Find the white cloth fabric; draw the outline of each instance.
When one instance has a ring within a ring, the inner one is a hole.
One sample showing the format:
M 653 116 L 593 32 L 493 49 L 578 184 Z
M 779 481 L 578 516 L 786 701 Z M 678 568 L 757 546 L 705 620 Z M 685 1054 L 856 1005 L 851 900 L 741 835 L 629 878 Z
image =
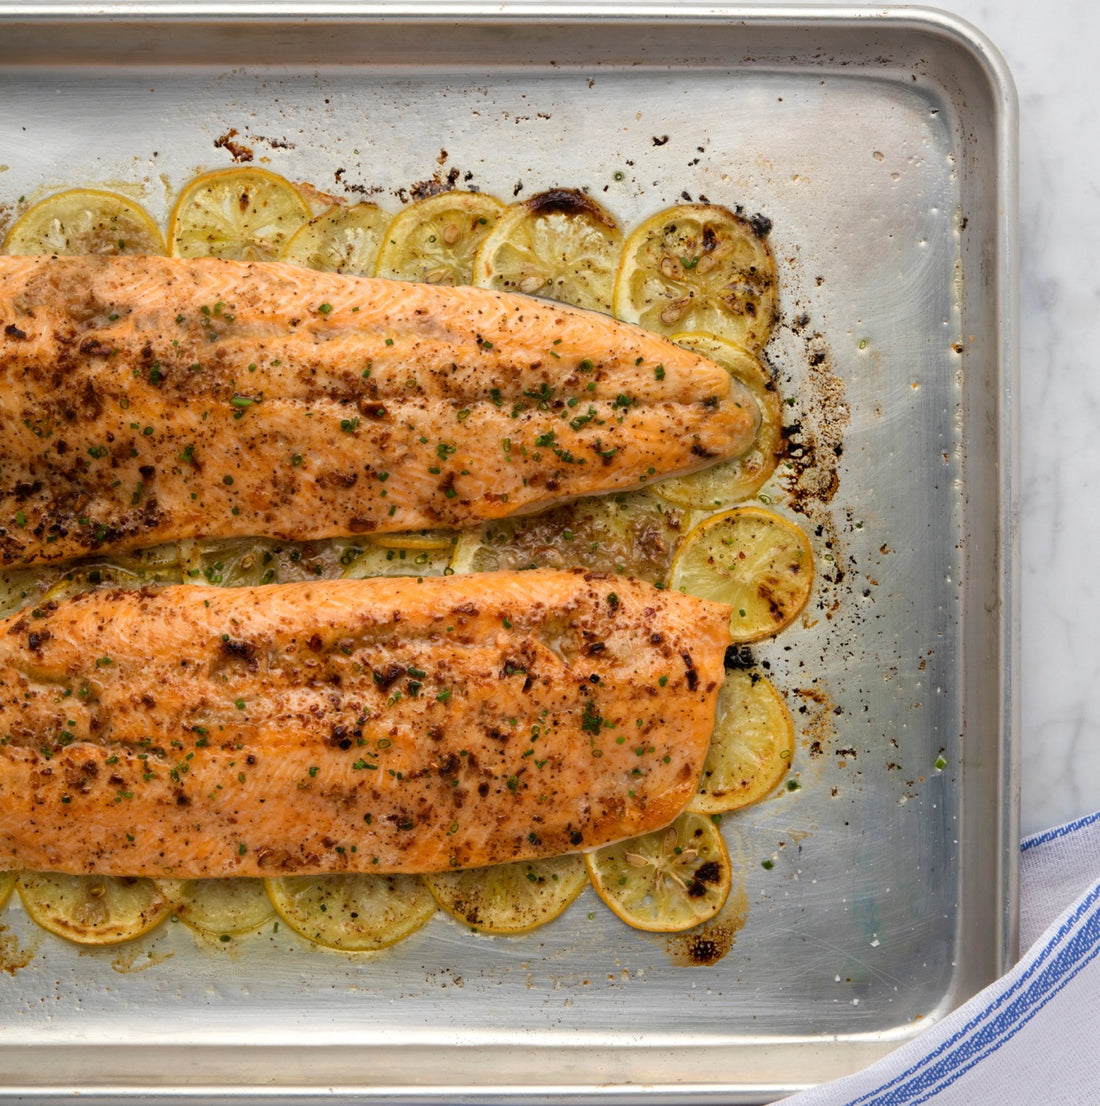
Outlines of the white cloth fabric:
M 1100 817 L 1098 813 L 1023 840 L 1021 848 L 1021 948 L 1028 950 L 1005 976 L 913 1040 L 864 1071 L 783 1099 L 783 1106 L 970 1106 L 1049 1106 L 1100 1106 Z

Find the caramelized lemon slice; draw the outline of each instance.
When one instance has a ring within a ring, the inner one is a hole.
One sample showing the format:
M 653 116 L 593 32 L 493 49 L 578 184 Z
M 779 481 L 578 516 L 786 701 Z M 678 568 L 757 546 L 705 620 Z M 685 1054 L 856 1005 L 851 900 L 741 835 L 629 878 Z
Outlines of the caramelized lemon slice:
M 728 339 L 754 352 L 768 340 L 777 309 L 777 272 L 772 252 L 754 223 L 720 206 L 703 204 L 682 204 L 657 213 L 636 228 L 626 242 L 615 283 L 614 310 L 617 317 L 667 335 L 687 331 L 703 331 Z
M 732 884 L 731 862 L 722 835 L 710 817 L 686 812 L 667 828 L 595 850 L 585 857 L 592 884 L 600 897 L 617 916 L 633 928 L 654 932 L 673 932 L 689 929 L 713 917 L 724 905 Z
M 813 582 L 813 558 L 809 540 L 799 527 L 771 511 L 753 507 L 741 507 L 703 521 L 690 532 L 675 555 L 670 576 L 670 586 L 699 597 L 725 603 L 732 608 L 730 626 L 735 643 L 753 642 L 775 634 L 794 621 L 808 600 Z
M 761 412 L 761 422 L 752 446 L 741 456 L 686 475 L 661 481 L 655 488 L 662 497 L 682 507 L 709 509 L 728 506 L 754 495 L 767 481 L 774 472 L 782 442 L 782 410 L 780 396 L 771 377 L 758 357 L 727 340 L 701 333 L 673 335 L 673 341 L 721 364 L 749 389 Z
M 486 867 L 433 874 L 423 877 L 438 905 L 454 917 L 480 932 L 497 935 L 520 935 L 541 927 L 561 915 L 583 890 L 588 880 L 586 865 L 580 855 L 565 855 L 542 860 L 523 861 Z
M 0 907 L 1 909 L 10 896 L 16 882 L 17 872 L 13 871 L 0 872 Z
M 360 275 L 373 274 L 380 245 L 391 216 L 373 203 L 364 202 L 349 206 L 333 205 L 300 228 L 289 241 L 283 259 L 315 270 Z
M 171 213 L 168 237 L 171 255 L 184 258 L 215 257 L 240 260 L 271 261 L 281 258 L 290 239 L 310 218 L 310 209 L 298 190 L 286 179 L 263 169 L 240 168 L 214 171 L 192 180 L 182 191 Z
M 395 217 L 386 231 L 377 261 L 376 276 L 450 286 L 471 284 L 475 253 L 505 208 L 495 197 L 480 193 L 453 191 L 417 200 Z
M 436 909 L 435 900 L 420 876 L 392 874 L 388 875 L 341 875 L 286 877 L 265 880 L 268 895 L 281 918 L 298 934 L 321 946 L 341 951 L 376 951 L 390 946 L 409 936 L 427 922 Z
M 755 672 L 735 669 L 728 673 L 718 696 L 717 721 L 703 769 L 697 794 L 688 805 L 689 810 L 703 814 L 721 813 L 749 805 L 769 793 L 785 774 L 791 762 L 794 746 L 793 722 L 782 697 L 765 677 Z
M 21 873 L 16 883 L 25 909 L 35 922 L 48 931 L 77 943 L 89 945 L 111 945 L 131 940 L 151 930 L 173 911 L 173 903 L 162 887 L 152 879 L 68 875 L 52 873 Z
M 163 255 L 166 247 L 160 230 L 142 207 L 125 197 L 111 192 L 87 189 L 73 189 L 44 198 L 26 211 L 10 229 L 3 243 L 3 251 L 12 255 L 124 255 Z
M 274 916 L 274 909 L 261 879 L 234 877 L 229 878 L 180 881 L 172 895 L 175 905 L 175 915 L 187 926 L 201 933 L 216 937 L 232 937 L 254 930 Z
M 600 204 L 574 189 L 557 189 L 538 194 L 507 209 L 479 249 L 474 264 L 474 285 L 540 296 L 580 307 L 610 313 L 612 305 L 612 292 L 622 244 L 622 233 L 616 220 Z

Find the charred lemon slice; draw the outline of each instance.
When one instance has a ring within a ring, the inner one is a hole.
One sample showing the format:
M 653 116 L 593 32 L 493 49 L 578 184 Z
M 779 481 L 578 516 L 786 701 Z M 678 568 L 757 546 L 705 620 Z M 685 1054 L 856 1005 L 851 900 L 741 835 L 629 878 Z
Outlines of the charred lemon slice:
M 230 938 L 258 928 L 274 916 L 274 910 L 262 880 L 242 877 L 192 880 L 182 880 L 172 894 L 175 915 L 187 926 L 203 934 L 220 938 Z
M 68 875 L 52 873 L 21 873 L 16 882 L 23 905 L 33 920 L 44 929 L 77 943 L 88 945 L 111 945 L 131 940 L 151 930 L 173 911 L 173 902 L 153 879 Z
M 268 261 L 281 259 L 290 239 L 310 218 L 310 207 L 295 187 L 283 177 L 262 169 L 243 168 L 214 171 L 192 180 L 182 191 L 171 213 L 168 238 L 171 254 L 180 258 L 213 257 L 241 260 Z
M 618 318 L 638 323 L 651 330 L 668 335 L 686 331 L 702 331 L 726 338 L 754 352 L 768 340 L 777 309 L 777 275 L 774 257 L 757 224 L 718 205 L 683 204 L 661 211 L 637 227 L 626 241 L 615 284 L 614 311 Z
M 774 512 L 755 507 L 740 507 L 706 520 L 689 533 L 674 558 L 670 576 L 670 586 L 698 597 L 724 603 L 732 608 L 730 626 L 735 643 L 753 642 L 778 633 L 795 619 L 808 601 L 813 582 L 813 557 L 809 540 L 800 528 Z
M 373 203 L 364 202 L 349 206 L 334 205 L 302 226 L 289 241 L 283 259 L 315 270 L 360 275 L 373 274 L 381 240 L 390 221 L 390 215 Z
M 17 873 L 13 871 L 0 872 L 0 908 L 2 908 L 10 896 L 16 882 Z
M 265 880 L 268 895 L 280 917 L 298 934 L 323 947 L 347 952 L 380 950 L 397 943 L 419 929 L 430 919 L 436 908 L 435 900 L 420 876 L 398 875 L 340 875 L 287 877 Z
M 717 914 L 726 901 L 732 884 L 731 862 L 723 838 L 711 818 L 695 813 L 684 813 L 667 828 L 595 850 L 585 857 L 591 881 L 598 895 L 619 918 L 634 928 L 654 932 L 674 932 L 693 928 Z
M 503 211 L 505 206 L 494 197 L 480 193 L 453 191 L 417 200 L 395 217 L 386 231 L 377 261 L 376 276 L 450 286 L 470 284 L 477 250 Z
M 789 768 L 794 749 L 794 729 L 790 714 L 781 696 L 766 678 L 755 672 L 735 669 L 728 673 L 718 696 L 717 721 L 703 769 L 697 794 L 688 805 L 689 810 L 703 814 L 721 813 L 745 806 L 758 800 L 772 790 Z
M 432 874 L 424 878 L 438 905 L 454 917 L 480 932 L 495 935 L 520 935 L 541 927 L 561 915 L 583 890 L 589 878 L 583 858 L 577 855 L 565 855 L 542 860 L 523 861 L 487 867 Z
M 752 446 L 741 456 L 686 475 L 661 481 L 655 488 L 663 498 L 682 507 L 708 509 L 729 506 L 752 496 L 764 485 L 774 472 L 782 442 L 782 408 L 779 394 L 771 377 L 758 357 L 727 340 L 699 333 L 673 335 L 673 341 L 720 364 L 749 389 L 761 412 L 761 422 Z
M 583 193 L 572 189 L 553 189 L 507 208 L 479 249 L 474 264 L 474 285 L 544 297 L 580 307 L 610 313 L 612 305 L 612 292 L 622 244 L 622 233 L 616 220 L 602 206 Z
M 14 255 L 124 255 L 164 255 L 165 244 L 160 230 L 142 207 L 125 197 L 111 192 L 87 189 L 72 189 L 43 199 L 27 210 L 10 229 L 3 243 L 3 252 Z

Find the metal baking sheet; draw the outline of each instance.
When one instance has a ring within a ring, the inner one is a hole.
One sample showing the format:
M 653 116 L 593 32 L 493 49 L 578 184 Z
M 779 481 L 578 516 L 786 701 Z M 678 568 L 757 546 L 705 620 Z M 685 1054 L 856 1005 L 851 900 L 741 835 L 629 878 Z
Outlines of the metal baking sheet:
M 739 880 L 707 966 L 684 939 L 638 934 L 617 922 L 589 891 L 554 925 L 515 940 L 476 936 L 442 917 L 386 954 L 344 956 L 315 950 L 273 926 L 223 947 L 201 948 L 182 926 L 167 925 L 133 945 L 84 951 L 40 933 L 13 900 L 0 916 L 0 1095 L 31 1102 L 82 1099 L 486 1101 L 761 1101 L 857 1069 L 897 1046 L 998 975 L 1014 957 L 1016 824 L 1015 333 L 1015 103 L 1009 74 L 983 37 L 945 14 L 915 9 L 730 8 L 696 5 L 328 4 L 0 4 L 0 233 L 34 199 L 75 184 L 123 190 L 165 221 L 172 197 L 189 177 L 249 152 L 257 164 L 349 199 L 370 198 L 396 213 L 423 182 L 454 182 L 510 201 L 556 185 L 585 188 L 628 226 L 686 197 L 766 215 L 780 269 L 782 317 L 766 353 L 789 409 L 790 457 L 766 492 L 812 535 L 820 574 L 808 618 L 755 652 L 789 700 L 800 730 L 792 777 L 802 784 L 724 821 Z

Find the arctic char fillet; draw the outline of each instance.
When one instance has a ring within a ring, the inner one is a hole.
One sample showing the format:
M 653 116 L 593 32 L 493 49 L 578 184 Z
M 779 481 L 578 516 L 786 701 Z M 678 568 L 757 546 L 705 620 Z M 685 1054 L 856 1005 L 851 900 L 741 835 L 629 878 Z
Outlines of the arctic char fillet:
M 728 637 L 729 608 L 617 576 L 543 570 L 446 577 L 325 581 L 235 589 L 183 586 L 138 590 L 100 590 L 10 617 L 0 629 L 0 868 L 133 876 L 215 877 L 348 872 L 427 872 L 583 851 L 667 825 L 694 795 L 711 736 Z
M 627 489 L 744 453 L 755 435 L 760 413 L 749 392 L 722 367 L 628 323 L 546 301 L 474 288 L 450 288 L 322 273 L 283 264 L 139 257 L 2 257 L 0 272 L 0 564 L 45 562 L 193 537 L 245 536 L 304 539 L 431 528 L 461 528 L 577 496 Z

